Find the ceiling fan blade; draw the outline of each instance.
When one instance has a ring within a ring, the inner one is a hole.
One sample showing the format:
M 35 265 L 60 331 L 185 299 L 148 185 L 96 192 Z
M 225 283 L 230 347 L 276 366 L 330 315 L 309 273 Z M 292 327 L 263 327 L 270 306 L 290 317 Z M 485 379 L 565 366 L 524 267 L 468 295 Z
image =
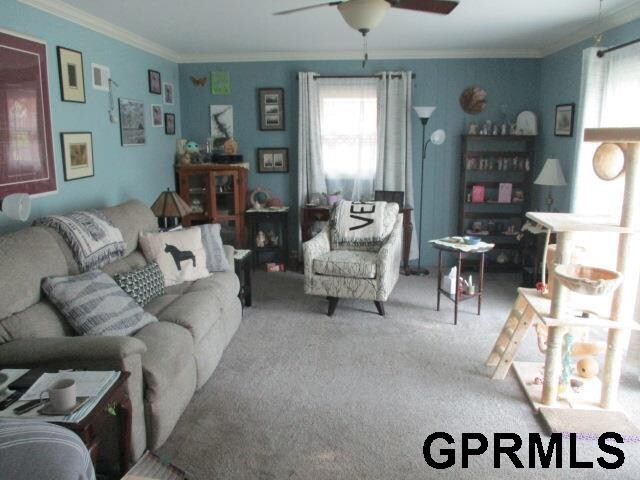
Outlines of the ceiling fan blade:
M 392 7 L 397 8 L 406 9 L 424 12 L 447 15 L 457 7 L 459 2 L 450 0 L 386 0 Z
M 273 15 L 284 15 L 294 13 L 326 6 L 334 6 L 339 5 L 343 1 L 332 1 L 332 2 L 316 4 L 283 11 L 273 13 Z

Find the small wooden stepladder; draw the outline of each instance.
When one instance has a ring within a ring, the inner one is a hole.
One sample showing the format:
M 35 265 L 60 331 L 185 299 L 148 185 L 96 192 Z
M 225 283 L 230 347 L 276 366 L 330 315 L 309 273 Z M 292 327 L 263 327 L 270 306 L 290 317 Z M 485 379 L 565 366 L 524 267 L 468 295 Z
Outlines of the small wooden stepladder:
M 490 378 L 500 380 L 505 378 L 512 364 L 519 346 L 527 331 L 532 324 L 535 316 L 535 311 L 525 299 L 520 292 L 512 309 L 485 364 L 488 367 L 495 368 Z

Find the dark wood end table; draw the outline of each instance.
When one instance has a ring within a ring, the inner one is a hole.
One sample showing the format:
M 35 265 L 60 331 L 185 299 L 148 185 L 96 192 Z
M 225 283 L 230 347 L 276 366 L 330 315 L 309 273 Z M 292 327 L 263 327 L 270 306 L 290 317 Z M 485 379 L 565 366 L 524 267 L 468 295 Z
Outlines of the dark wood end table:
M 253 259 L 252 261 L 253 254 L 251 250 L 235 250 L 234 255 L 234 262 L 235 272 L 240 281 L 240 288 L 239 297 L 243 307 L 251 307 L 252 303 L 251 280 L 252 267 Z
M 436 310 L 440 311 L 440 296 L 443 295 L 454 303 L 454 325 L 457 325 L 458 309 L 459 303 L 470 299 L 477 298 L 477 315 L 481 315 L 481 307 L 484 285 L 485 254 L 493 248 L 492 246 L 482 249 L 466 252 L 460 249 L 453 247 L 448 247 L 443 245 L 432 243 L 432 246 L 438 250 L 437 281 L 437 306 Z M 454 295 L 442 288 L 442 260 L 443 252 L 453 253 L 457 255 L 457 276 L 460 277 L 462 273 L 463 259 L 472 255 L 480 255 L 479 270 L 480 280 L 477 291 L 472 294 L 462 292 L 457 279 L 456 286 Z

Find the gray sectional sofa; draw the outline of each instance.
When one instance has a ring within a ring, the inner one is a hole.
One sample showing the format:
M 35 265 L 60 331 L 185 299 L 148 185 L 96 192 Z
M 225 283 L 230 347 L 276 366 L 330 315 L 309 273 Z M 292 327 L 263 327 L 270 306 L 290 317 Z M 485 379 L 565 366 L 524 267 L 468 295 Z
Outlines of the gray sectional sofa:
M 200 388 L 213 373 L 225 348 L 241 323 L 242 311 L 238 297 L 239 281 L 234 272 L 220 272 L 199 280 L 169 287 L 164 295 L 150 302 L 144 309 L 161 320 L 144 327 L 132 337 L 102 337 L 76 336 L 69 325 L 41 291 L 42 278 L 79 273 L 71 252 L 58 232 L 46 227 L 28 227 L 17 232 L 0 236 L 0 366 L 43 366 L 60 368 L 118 369 L 131 372 L 128 388 L 133 407 L 132 456 L 137 459 L 146 448 L 156 449 L 166 440 L 196 390 Z M 157 221 L 150 209 L 138 200 L 102 210 L 122 232 L 127 246 L 126 256 L 102 268 L 110 276 L 145 265 L 146 261 L 138 247 L 138 234 L 143 231 L 157 231 Z M 233 247 L 224 246 L 232 266 Z

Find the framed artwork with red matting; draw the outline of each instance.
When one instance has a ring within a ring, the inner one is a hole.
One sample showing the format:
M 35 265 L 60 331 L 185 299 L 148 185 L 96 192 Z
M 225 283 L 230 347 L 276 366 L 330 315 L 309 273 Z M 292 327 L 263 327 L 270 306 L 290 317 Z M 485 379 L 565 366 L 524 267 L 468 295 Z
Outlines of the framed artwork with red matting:
M 47 48 L 45 43 L 16 35 L 0 30 L 0 198 L 15 193 L 41 194 L 56 191 L 55 162 L 53 152 L 49 89 L 47 66 Z

